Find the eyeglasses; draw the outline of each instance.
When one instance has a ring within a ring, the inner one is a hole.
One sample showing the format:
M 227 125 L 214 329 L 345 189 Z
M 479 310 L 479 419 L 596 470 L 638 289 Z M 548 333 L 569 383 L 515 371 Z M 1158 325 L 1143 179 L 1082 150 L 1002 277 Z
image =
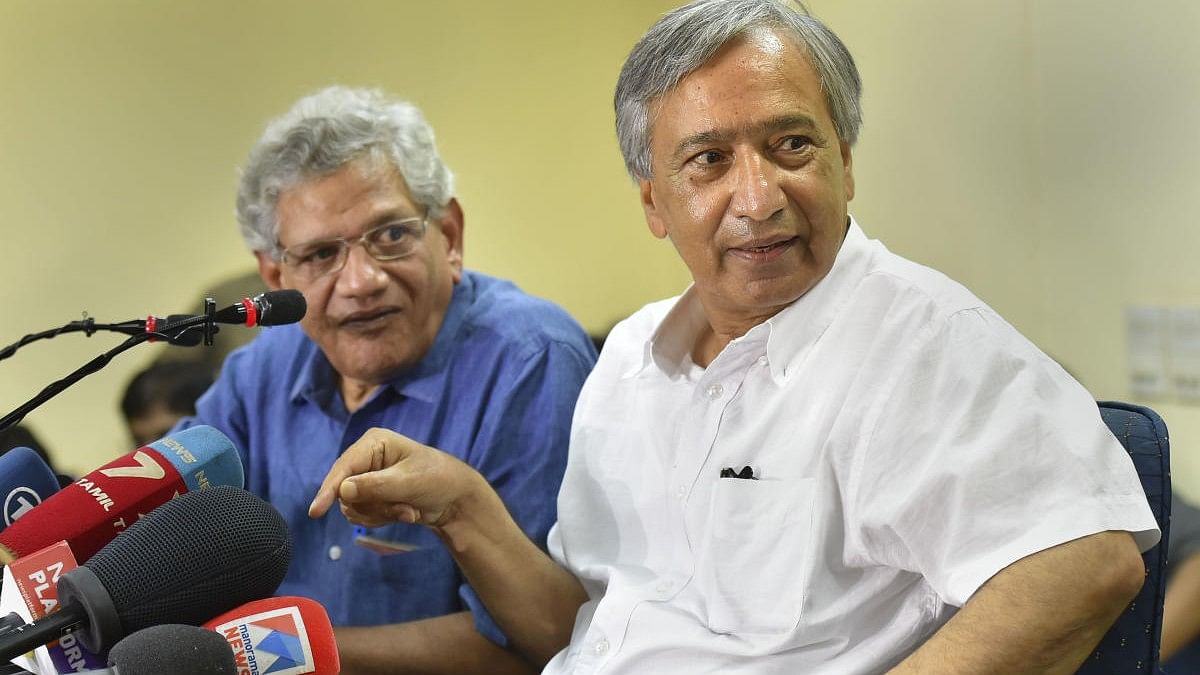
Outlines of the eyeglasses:
M 424 216 L 407 218 L 387 223 L 371 229 L 356 238 L 337 238 L 308 242 L 281 249 L 281 259 L 283 263 L 292 267 L 299 278 L 306 281 L 312 281 L 339 272 L 344 266 L 352 246 L 362 244 L 371 256 L 380 261 L 392 261 L 412 254 L 425 233 L 428 213 Z

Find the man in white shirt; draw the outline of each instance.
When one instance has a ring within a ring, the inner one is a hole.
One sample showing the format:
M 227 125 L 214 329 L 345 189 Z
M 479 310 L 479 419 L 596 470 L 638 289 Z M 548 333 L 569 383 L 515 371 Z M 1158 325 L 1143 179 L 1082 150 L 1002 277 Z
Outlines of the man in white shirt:
M 435 451 L 380 429 L 369 433 L 337 462 L 313 504 L 316 514 L 339 497 L 346 516 L 368 525 L 397 519 L 433 526 L 518 651 L 548 672 L 1072 673 L 1142 584 L 1140 552 L 1156 543 L 1159 533 L 1128 458 L 1104 426 L 1089 394 L 977 298 L 941 274 L 897 257 L 865 234 L 847 213 L 854 191 L 851 149 L 860 127 L 858 73 L 844 45 L 824 25 L 774 0 L 700 0 L 663 17 L 634 48 L 620 76 L 616 99 L 618 135 L 653 235 L 670 238 L 695 280 L 682 296 L 648 306 L 614 329 L 576 407 L 568 465 L 548 557 L 520 533 L 478 473 Z

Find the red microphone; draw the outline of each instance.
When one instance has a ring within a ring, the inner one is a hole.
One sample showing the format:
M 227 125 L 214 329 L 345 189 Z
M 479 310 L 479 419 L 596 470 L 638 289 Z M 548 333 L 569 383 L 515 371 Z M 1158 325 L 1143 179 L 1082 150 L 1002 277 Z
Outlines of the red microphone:
M 141 517 L 178 495 L 216 485 L 228 485 L 240 488 L 244 485 L 243 467 L 237 450 L 226 436 L 212 427 L 202 425 L 184 430 L 126 454 L 77 480 L 29 511 L 0 533 L 0 563 L 6 564 L 59 541 L 67 541 L 78 562 L 83 563 Z
M 312 599 L 294 596 L 283 596 L 248 602 L 207 622 L 202 626 L 223 635 L 233 651 L 239 673 L 254 675 L 269 673 L 336 675 L 340 672 L 340 663 L 332 626 L 324 608 Z

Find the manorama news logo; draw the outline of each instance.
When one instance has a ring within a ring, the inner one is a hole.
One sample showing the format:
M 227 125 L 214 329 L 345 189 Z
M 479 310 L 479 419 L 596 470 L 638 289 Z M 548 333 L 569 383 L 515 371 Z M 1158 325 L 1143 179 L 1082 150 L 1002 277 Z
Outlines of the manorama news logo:
M 315 664 L 305 628 L 298 607 L 292 606 L 267 611 L 216 626 L 214 630 L 224 636 L 232 648 L 239 675 L 303 675 L 315 672 Z

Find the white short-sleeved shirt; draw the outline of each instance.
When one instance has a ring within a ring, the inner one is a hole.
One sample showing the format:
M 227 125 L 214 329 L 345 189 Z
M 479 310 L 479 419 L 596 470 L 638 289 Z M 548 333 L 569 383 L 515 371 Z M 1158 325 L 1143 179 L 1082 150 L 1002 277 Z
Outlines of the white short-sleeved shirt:
M 1160 536 L 1130 459 L 1104 425 L 1088 392 L 972 294 L 943 275 L 889 253 L 852 223 L 831 272 L 801 299 L 727 346 L 705 370 L 694 365 L 688 352 L 706 320 L 694 292 L 648 306 L 614 329 L 576 407 L 568 466 L 559 499 L 559 521 L 550 534 L 551 555 L 581 579 L 591 599 L 579 610 L 571 644 L 548 664 L 547 673 L 872 673 L 884 671 L 919 646 L 997 571 L 1031 553 L 1103 530 L 1130 530 L 1144 551 Z M 748 466 L 759 479 L 721 478 L 721 469 Z

